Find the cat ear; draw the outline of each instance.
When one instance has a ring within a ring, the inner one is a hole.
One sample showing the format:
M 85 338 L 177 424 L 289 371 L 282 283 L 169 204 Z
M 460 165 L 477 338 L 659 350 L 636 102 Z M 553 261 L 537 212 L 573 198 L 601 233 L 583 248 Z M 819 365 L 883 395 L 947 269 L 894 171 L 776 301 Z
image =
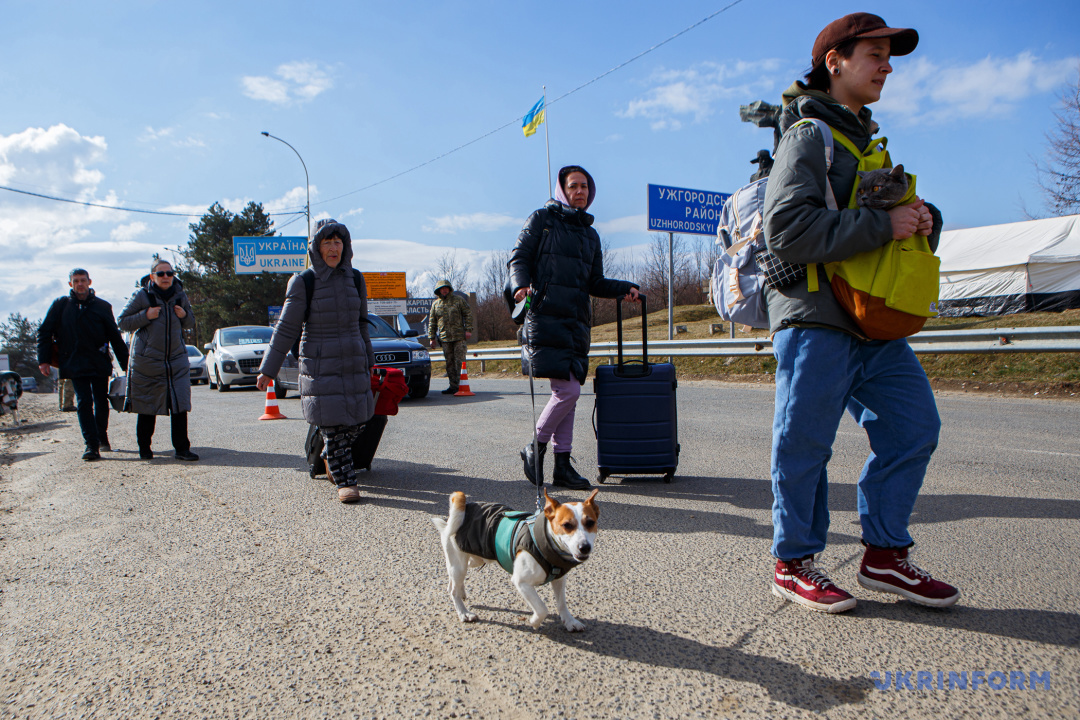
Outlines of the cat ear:
M 902 164 L 899 164 L 893 168 L 891 174 L 896 177 L 900 177 L 904 175 L 904 168 Z
M 863 178 L 870 173 L 868 172 L 870 171 L 857 171 L 857 175 L 861 178 Z

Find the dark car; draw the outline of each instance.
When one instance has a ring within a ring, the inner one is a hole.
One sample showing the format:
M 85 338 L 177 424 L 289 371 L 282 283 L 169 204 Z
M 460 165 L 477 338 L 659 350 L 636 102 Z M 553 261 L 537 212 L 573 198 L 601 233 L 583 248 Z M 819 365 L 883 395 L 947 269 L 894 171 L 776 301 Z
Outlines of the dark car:
M 377 365 L 381 367 L 396 368 L 403 370 L 410 389 L 409 397 L 416 399 L 425 397 L 429 391 L 431 371 L 431 362 L 427 351 L 418 341 L 411 339 L 419 334 L 416 330 L 407 330 L 404 334 L 399 332 L 380 317 L 369 314 L 369 332 Z M 276 394 L 281 398 L 289 390 L 299 391 L 297 358 L 288 353 L 275 381 Z

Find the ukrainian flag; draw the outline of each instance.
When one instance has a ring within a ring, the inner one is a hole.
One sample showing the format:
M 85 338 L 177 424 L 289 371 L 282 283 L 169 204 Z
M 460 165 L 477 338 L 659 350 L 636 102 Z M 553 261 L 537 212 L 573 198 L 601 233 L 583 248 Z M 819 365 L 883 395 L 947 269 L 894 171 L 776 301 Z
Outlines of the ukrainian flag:
M 535 133 L 540 125 L 544 122 L 545 117 L 544 98 L 542 97 L 531 109 L 524 118 L 522 129 L 525 137 L 528 137 Z

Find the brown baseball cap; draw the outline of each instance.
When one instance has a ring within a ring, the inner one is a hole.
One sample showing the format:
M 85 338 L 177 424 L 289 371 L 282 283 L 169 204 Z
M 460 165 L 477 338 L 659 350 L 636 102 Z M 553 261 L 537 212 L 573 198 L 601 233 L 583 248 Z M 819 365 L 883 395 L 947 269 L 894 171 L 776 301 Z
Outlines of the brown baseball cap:
M 850 14 L 832 22 L 820 32 L 815 41 L 812 53 L 812 67 L 817 67 L 823 63 L 828 52 L 844 42 L 852 39 L 875 38 L 891 38 L 890 56 L 900 56 L 909 54 L 916 48 L 919 38 L 917 30 L 906 28 L 889 28 L 881 17 L 868 13 L 860 12 Z

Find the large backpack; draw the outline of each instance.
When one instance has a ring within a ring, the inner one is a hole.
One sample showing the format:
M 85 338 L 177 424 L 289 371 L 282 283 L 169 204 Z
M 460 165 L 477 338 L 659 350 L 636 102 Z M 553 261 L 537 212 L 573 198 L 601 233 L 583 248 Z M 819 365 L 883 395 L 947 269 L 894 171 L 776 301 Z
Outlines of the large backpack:
M 711 282 L 713 302 L 722 319 L 755 328 L 769 329 L 769 322 L 764 291 L 765 286 L 782 287 L 806 276 L 806 266 L 785 263 L 767 250 L 763 230 L 763 211 L 768 177 L 750 183 L 733 193 L 724 204 L 718 225 L 717 242 L 723 249 L 713 268 Z M 828 125 L 823 120 L 808 118 L 794 124 L 811 123 L 817 126 L 824 140 L 827 171 L 831 167 L 834 149 L 833 136 Z

